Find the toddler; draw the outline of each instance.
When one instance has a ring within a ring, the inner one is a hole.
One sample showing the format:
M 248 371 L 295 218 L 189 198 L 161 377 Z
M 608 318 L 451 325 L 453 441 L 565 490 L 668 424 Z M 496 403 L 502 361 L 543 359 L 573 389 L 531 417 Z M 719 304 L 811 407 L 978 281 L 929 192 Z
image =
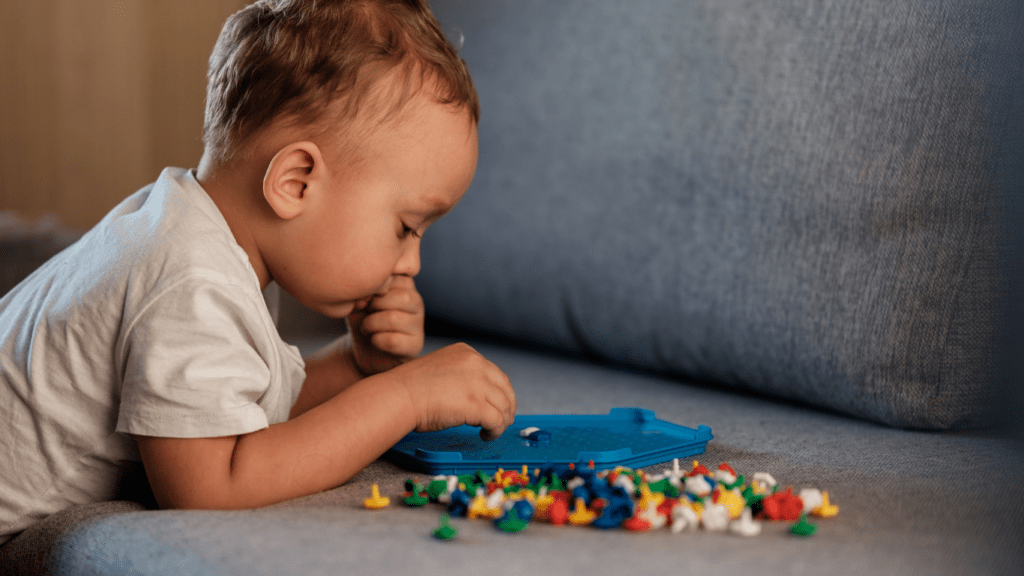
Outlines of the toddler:
M 515 417 L 516 398 L 505 374 L 465 344 L 456 344 L 422 356 L 424 309 L 413 279 L 420 270 L 419 240 L 427 227 L 454 207 L 469 186 L 476 167 L 478 104 L 470 76 L 423 0 L 260 0 L 228 18 L 210 58 L 202 157 L 196 170 L 166 168 L 156 181 L 126 199 L 78 241 L 36 271 L 0 300 L 0 544 L 41 518 L 72 505 L 114 499 L 125 468 L 141 459 L 156 502 L 163 508 L 252 508 L 324 490 L 344 483 L 410 431 L 430 431 L 463 424 L 478 425 L 485 440 L 499 436 Z M 305 361 L 279 337 L 266 298 L 277 284 L 307 307 L 348 321 L 349 335 Z

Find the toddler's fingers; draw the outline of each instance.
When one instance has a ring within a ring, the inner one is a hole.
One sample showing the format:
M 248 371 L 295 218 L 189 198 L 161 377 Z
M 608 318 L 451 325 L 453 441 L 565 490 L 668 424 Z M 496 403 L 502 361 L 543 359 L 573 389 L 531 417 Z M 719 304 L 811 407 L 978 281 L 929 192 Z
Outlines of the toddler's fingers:
M 383 352 L 402 358 L 409 358 L 418 356 L 422 350 L 423 344 L 422 338 L 416 335 L 411 335 L 406 333 L 390 331 L 374 332 L 370 339 L 370 343 L 377 349 Z
M 500 432 L 493 432 L 485 428 L 481 428 L 479 435 L 482 440 L 486 442 L 490 442 L 495 440 L 501 437 L 503 430 Z
M 369 312 L 388 310 L 400 310 L 415 314 L 424 312 L 424 306 L 422 298 L 416 290 L 392 286 L 391 290 L 386 294 L 374 297 L 370 302 L 368 308 Z
M 372 313 L 364 318 L 360 325 L 360 331 L 367 335 L 379 332 L 399 332 L 412 335 L 422 333 L 423 320 L 421 316 L 398 310 L 386 310 Z
M 500 436 L 514 422 L 515 414 L 515 403 L 514 394 L 510 396 L 506 390 L 492 390 L 487 394 L 486 401 L 489 406 L 483 412 L 491 418 L 486 423 L 482 424 L 481 437 L 485 440 L 493 440 Z
M 367 314 L 378 311 L 391 310 L 403 311 L 412 314 L 421 314 L 425 311 L 422 299 L 418 294 L 402 291 L 395 293 L 390 293 L 386 295 L 376 297 L 372 300 L 367 308 Z
M 500 437 L 508 427 L 511 424 L 500 410 L 495 410 L 492 405 L 491 410 L 486 410 L 484 416 L 478 424 L 481 428 L 479 435 L 483 441 L 492 441 Z
M 511 425 L 517 411 L 517 401 L 514 390 L 508 377 L 501 369 L 496 366 L 492 365 L 492 370 L 491 377 L 497 389 L 496 395 L 490 396 L 489 401 L 506 416 L 508 425 Z

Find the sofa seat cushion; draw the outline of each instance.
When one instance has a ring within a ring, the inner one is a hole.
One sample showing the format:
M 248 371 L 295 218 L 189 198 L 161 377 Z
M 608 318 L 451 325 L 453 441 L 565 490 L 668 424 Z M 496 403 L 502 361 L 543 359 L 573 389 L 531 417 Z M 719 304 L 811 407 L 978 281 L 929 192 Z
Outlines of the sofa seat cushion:
M 432 539 L 442 509 L 436 505 L 412 509 L 396 503 L 406 478 L 420 476 L 383 461 L 374 463 L 344 486 L 319 494 L 252 511 L 154 511 L 124 502 L 72 509 L 53 516 L 0 549 L 0 574 L 111 574 L 184 575 L 265 574 L 279 576 L 319 574 L 585 574 L 664 573 L 674 567 L 696 574 L 955 574 L 959 576 L 1020 574 L 1024 487 L 1020 481 L 1024 452 L 1018 442 L 964 433 L 927 433 L 901 430 L 786 403 L 535 352 L 471 341 L 473 346 L 507 372 L 516 389 L 520 414 L 606 414 L 613 407 L 630 406 L 653 409 L 658 417 L 687 426 L 710 425 L 715 437 L 697 460 L 713 469 L 725 461 L 743 475 L 766 470 L 785 486 L 826 489 L 841 511 L 835 518 L 813 520 L 820 529 L 808 540 L 789 535 L 790 522 L 768 523 L 759 537 L 744 540 L 727 533 L 671 533 L 668 529 L 643 534 L 532 523 L 523 533 L 512 535 L 497 530 L 488 520 L 454 520 L 461 533 L 453 543 Z M 374 482 L 393 502 L 387 509 L 370 511 L 361 507 Z M 449 342 L 431 338 L 430 350 Z M 645 468 L 658 473 L 671 463 Z

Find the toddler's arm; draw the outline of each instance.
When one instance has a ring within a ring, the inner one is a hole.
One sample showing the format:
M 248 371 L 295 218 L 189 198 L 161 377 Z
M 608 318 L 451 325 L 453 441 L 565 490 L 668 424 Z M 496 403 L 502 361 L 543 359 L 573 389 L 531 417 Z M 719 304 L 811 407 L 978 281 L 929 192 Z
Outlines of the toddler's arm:
M 293 419 L 328 400 L 367 376 L 356 365 L 353 355 L 350 335 L 345 335 L 323 349 L 306 358 L 305 363 L 306 377 L 299 395 L 291 409 L 289 419 Z
M 290 420 L 249 434 L 216 438 L 188 439 L 137 437 L 149 481 L 159 504 L 164 508 L 252 508 L 322 491 L 344 483 L 412 430 L 429 431 L 464 424 L 482 426 L 482 437 L 498 437 L 514 419 L 516 399 L 505 374 L 466 344 L 454 344 L 353 384 L 338 395 Z
M 466 344 L 455 344 L 416 359 L 423 343 L 423 304 L 410 277 L 397 277 L 387 293 L 374 299 L 371 309 L 358 311 L 349 318 L 352 339 L 345 338 L 308 359 L 305 384 L 291 412 L 291 420 L 246 435 L 190 439 L 136 437 L 154 495 L 162 508 L 245 508 L 256 507 L 332 488 L 345 482 L 413 430 L 428 431 L 464 424 L 481 426 L 483 438 L 497 438 L 513 420 L 517 406 L 507 375 Z

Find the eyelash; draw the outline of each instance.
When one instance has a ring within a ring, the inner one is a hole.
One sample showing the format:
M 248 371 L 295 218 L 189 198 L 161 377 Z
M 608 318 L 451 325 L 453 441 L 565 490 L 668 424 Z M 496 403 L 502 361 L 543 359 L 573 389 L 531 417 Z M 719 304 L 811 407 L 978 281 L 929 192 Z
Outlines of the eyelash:
M 420 238 L 420 234 L 415 230 L 411 228 L 403 223 L 403 237 L 407 237 L 411 235 L 416 238 Z

